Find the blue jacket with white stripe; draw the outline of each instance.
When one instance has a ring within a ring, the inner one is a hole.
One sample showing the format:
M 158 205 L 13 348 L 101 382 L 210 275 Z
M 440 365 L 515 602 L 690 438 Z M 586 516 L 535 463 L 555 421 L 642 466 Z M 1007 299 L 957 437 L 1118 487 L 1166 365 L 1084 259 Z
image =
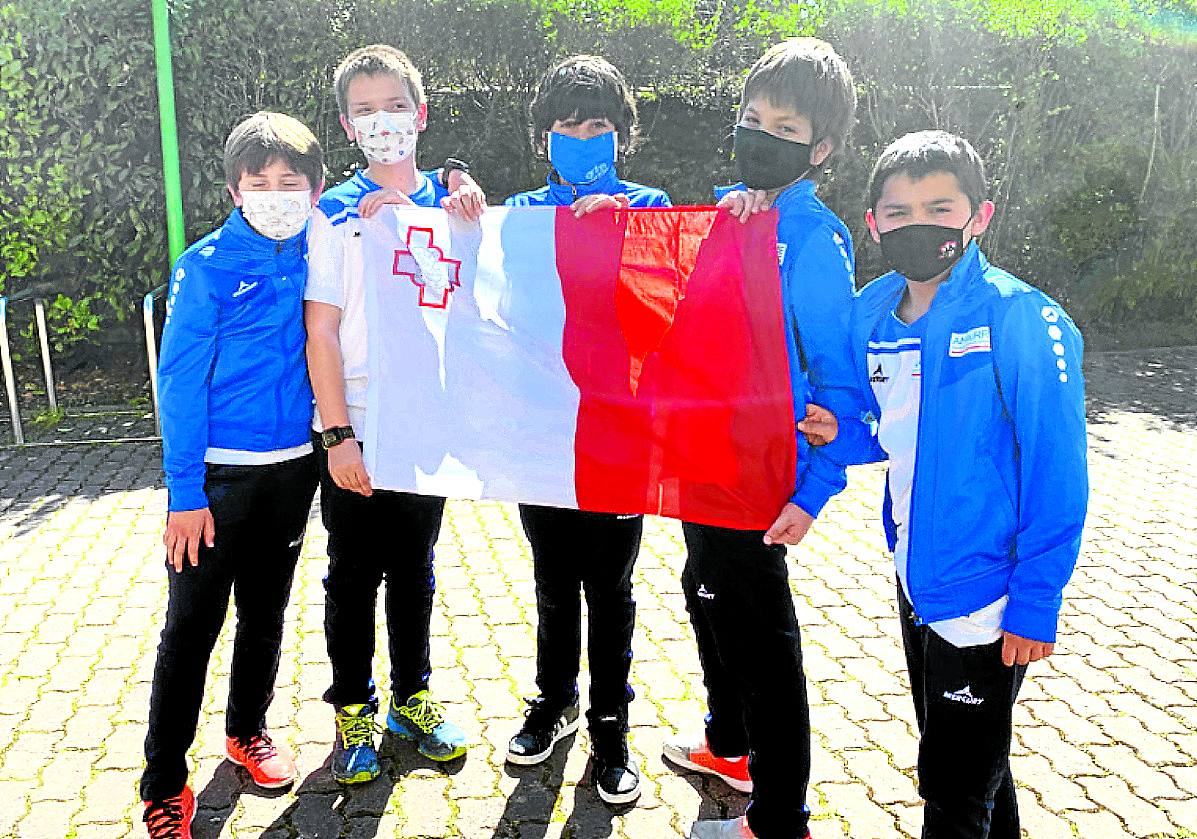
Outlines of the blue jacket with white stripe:
M 213 448 L 251 452 L 273 452 L 308 444 L 313 398 L 306 369 L 303 291 L 307 275 L 305 231 L 281 243 L 254 232 L 237 208 L 219 228 L 193 244 L 177 259 L 170 283 L 158 372 L 158 382 L 164 465 L 169 511 L 199 510 L 209 505 L 204 490 L 206 450 Z
M 855 289 L 853 245 L 848 227 L 818 198 L 814 181 L 802 180 L 782 191 L 772 205 L 779 213 L 777 235 L 782 298 L 795 420 L 803 419 L 808 402 L 820 405 L 835 413 L 844 427 L 859 414 L 859 398 L 849 339 L 849 321 Z M 838 441 L 822 447 L 811 447 L 802 434 L 796 432 L 797 460 L 795 488 L 790 500 L 813 517 L 819 515 L 826 502 L 846 487 L 846 467 L 853 455 L 852 445 Z M 716 198 L 744 188 L 744 184 L 715 189 Z
M 1063 590 L 1077 562 L 1088 497 L 1082 338 L 1069 316 L 1049 296 L 990 264 L 973 241 L 938 291 L 928 312 L 921 347 L 921 397 L 910 515 L 908 583 L 917 621 L 927 623 L 966 615 L 1008 594 L 1002 628 L 1016 635 L 1054 643 Z M 859 389 L 866 407 L 862 423 L 844 423 L 837 444 L 853 450 L 858 463 L 886 457 L 867 427 L 875 427 L 881 411 L 868 380 L 867 349 L 881 319 L 893 311 L 906 287 L 906 278 L 892 271 L 862 289 L 853 305 L 852 344 Z M 887 485 L 882 516 L 891 551 L 897 542 Z

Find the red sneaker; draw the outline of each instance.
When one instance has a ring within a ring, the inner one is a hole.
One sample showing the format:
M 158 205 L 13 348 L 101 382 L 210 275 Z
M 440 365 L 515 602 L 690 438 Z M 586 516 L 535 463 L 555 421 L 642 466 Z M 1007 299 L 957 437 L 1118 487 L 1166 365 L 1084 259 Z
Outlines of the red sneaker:
M 746 755 L 728 758 L 715 756 L 710 750 L 705 734 L 698 738 L 666 741 L 663 745 L 663 756 L 676 765 L 720 778 L 735 790 L 744 793 L 751 793 L 753 788 L 752 780 L 748 770 L 748 760 Z
M 145 801 L 143 819 L 150 839 L 193 839 L 190 826 L 195 814 L 196 807 L 193 793 L 189 786 L 185 786 L 181 793 L 161 800 Z
M 226 737 L 226 755 L 230 761 L 247 769 L 254 783 L 263 788 L 272 789 L 285 787 L 293 783 L 298 775 L 298 770 L 291 756 L 274 745 L 266 732 L 263 731 L 248 738 Z

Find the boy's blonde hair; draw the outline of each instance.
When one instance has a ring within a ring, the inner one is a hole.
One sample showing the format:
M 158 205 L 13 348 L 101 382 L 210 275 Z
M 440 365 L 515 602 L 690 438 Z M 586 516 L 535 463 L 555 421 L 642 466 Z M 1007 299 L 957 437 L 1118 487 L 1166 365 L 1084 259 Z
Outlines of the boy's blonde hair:
M 845 62 L 826 41 L 810 37 L 800 37 L 785 40 L 768 49 L 750 70 L 745 82 L 738 116 L 742 118 L 749 101 L 762 95 L 775 107 L 787 107 L 808 118 L 813 130 L 812 145 L 826 139 L 834 143 L 834 151 L 842 150 L 855 119 L 856 95 L 852 75 Z
M 348 115 L 347 93 L 351 81 L 359 75 L 390 74 L 406 84 L 413 101 L 417 107 L 425 103 L 425 95 L 420 74 L 405 52 L 386 44 L 373 44 L 353 51 L 339 64 L 334 73 L 333 87 L 339 111 L 343 115 Z
M 243 173 L 258 174 L 274 160 L 282 161 L 294 171 L 307 177 L 310 188 L 315 189 L 323 181 L 323 153 L 318 140 L 302 122 L 285 114 L 266 111 L 260 111 L 245 119 L 234 127 L 227 138 L 224 151 L 224 165 L 226 181 L 231 187 L 236 188 Z

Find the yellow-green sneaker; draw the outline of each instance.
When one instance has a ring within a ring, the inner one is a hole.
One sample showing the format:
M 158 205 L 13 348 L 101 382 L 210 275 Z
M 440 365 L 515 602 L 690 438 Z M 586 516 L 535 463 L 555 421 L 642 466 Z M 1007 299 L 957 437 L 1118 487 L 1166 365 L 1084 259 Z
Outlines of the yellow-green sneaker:
M 433 700 L 427 690 L 422 690 L 408 698 L 405 704 L 397 705 L 393 696 L 389 705 L 387 728 L 401 739 L 415 741 L 419 752 L 433 761 L 450 761 L 465 754 L 468 745 L 465 734 L 459 727 L 444 719 L 444 707 Z
M 354 704 L 336 708 L 336 738 L 331 763 L 331 774 L 337 782 L 348 785 L 366 783 L 378 777 L 381 771 L 373 736 L 375 731 L 374 708 L 368 704 Z

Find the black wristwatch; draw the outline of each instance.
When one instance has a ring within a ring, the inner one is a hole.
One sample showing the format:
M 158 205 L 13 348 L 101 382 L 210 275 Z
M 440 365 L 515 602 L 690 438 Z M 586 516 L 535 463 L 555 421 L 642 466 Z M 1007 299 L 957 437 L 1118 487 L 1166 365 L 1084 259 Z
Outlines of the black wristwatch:
M 449 189 L 449 173 L 455 170 L 460 171 L 464 174 L 469 174 L 470 170 L 469 164 L 457 158 L 450 157 L 445 160 L 440 171 L 440 176 L 441 184 L 445 189 Z
M 336 446 L 346 439 L 355 439 L 355 434 L 352 426 L 339 426 L 325 429 L 321 433 L 321 443 L 324 449 L 328 450 Z

